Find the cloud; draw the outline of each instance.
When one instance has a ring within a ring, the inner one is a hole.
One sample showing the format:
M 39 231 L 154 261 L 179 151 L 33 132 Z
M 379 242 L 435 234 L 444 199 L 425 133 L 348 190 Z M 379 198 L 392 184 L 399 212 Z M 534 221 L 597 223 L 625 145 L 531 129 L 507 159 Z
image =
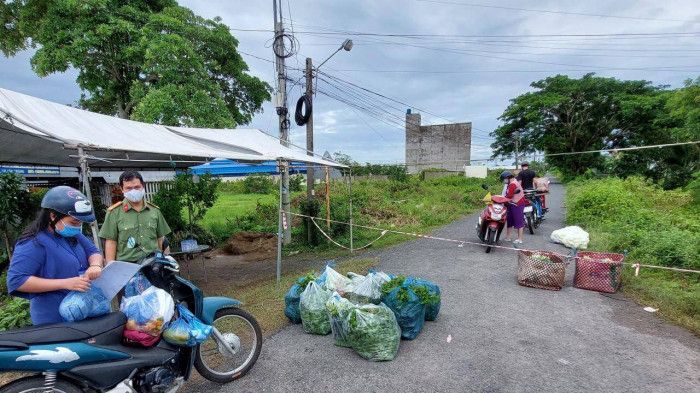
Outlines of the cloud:
M 622 0 L 615 1 L 533 0 L 504 2 L 503 6 L 687 21 L 680 22 L 606 18 L 493 9 L 414 1 L 297 1 L 282 2 L 286 28 L 301 32 L 322 32 L 329 28 L 347 31 L 411 34 L 442 34 L 508 36 L 497 38 L 412 38 L 354 36 L 355 47 L 349 52 L 341 51 L 322 67 L 325 72 L 435 114 L 422 113 L 423 123 L 443 123 L 449 120 L 474 122 L 472 156 L 479 158 L 490 155 L 488 133 L 498 126 L 498 117 L 513 97 L 531 90 L 530 83 L 556 73 L 579 77 L 591 70 L 601 75 L 629 79 L 642 79 L 678 87 L 684 79 L 698 76 L 700 45 L 696 36 L 667 38 L 581 37 L 523 37 L 527 35 L 553 34 L 649 33 L 688 32 L 700 31 L 700 20 L 696 0 L 681 0 L 670 2 Z M 397 162 L 404 160 L 404 137 L 402 121 L 407 105 L 394 103 L 383 107 L 394 115 L 391 122 L 377 120 L 363 110 L 355 109 L 318 93 L 314 99 L 315 151 L 344 151 L 358 161 Z M 60 102 L 73 103 L 81 94 L 75 85 L 75 72 L 70 72 L 41 79 L 35 76 L 29 67 L 28 52 L 12 59 L 0 59 L 0 86 Z M 204 17 L 220 16 L 230 27 L 240 29 L 272 29 L 272 6 L 267 2 L 193 1 L 180 2 Z M 287 60 L 289 78 L 299 80 L 306 56 L 318 64 L 335 50 L 346 37 L 342 35 L 298 34 L 299 53 Z M 271 33 L 234 31 L 241 50 L 272 61 Z M 276 75 L 272 63 L 243 55 L 252 73 L 274 85 Z M 256 116 L 251 125 L 276 134 L 278 121 L 272 103 L 266 103 L 262 114 Z M 305 146 L 305 127 L 298 127 L 292 122 L 291 141 Z M 291 85 L 288 93 L 290 108 L 303 92 L 303 84 Z M 660 67 L 688 67 L 681 71 L 660 71 Z M 349 90 L 342 90 L 338 94 L 355 101 Z M 408 73 L 380 72 L 397 70 L 423 71 Z

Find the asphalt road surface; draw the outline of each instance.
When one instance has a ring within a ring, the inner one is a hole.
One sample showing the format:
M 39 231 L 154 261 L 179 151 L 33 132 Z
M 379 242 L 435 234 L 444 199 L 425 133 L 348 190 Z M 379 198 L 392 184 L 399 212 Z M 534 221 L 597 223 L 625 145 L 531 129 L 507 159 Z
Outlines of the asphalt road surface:
M 700 392 L 700 340 L 685 330 L 665 323 L 621 295 L 605 295 L 572 287 L 573 265 L 567 268 L 567 285 L 562 291 L 550 291 L 518 286 L 516 280 L 516 254 L 512 251 L 497 249 L 486 255 L 479 246 L 461 246 L 423 238 L 372 253 L 380 257 L 382 270 L 397 274 L 417 275 L 434 281 L 442 288 L 442 309 L 437 322 L 426 322 L 423 332 L 414 341 L 402 341 L 398 355 L 392 362 L 377 363 L 365 361 L 350 349 L 335 347 L 331 336 L 316 336 L 305 334 L 300 325 L 289 326 L 265 341 L 260 358 L 249 374 L 238 381 L 222 386 L 207 383 L 196 388 L 200 392 L 561 392 Z M 550 243 L 548 238 L 551 231 L 563 226 L 562 186 L 554 185 L 549 200 L 551 210 L 547 219 L 534 235 L 526 235 L 524 247 L 564 251 L 563 247 Z M 439 236 L 473 241 L 476 237 L 473 229 L 477 214 L 434 232 Z

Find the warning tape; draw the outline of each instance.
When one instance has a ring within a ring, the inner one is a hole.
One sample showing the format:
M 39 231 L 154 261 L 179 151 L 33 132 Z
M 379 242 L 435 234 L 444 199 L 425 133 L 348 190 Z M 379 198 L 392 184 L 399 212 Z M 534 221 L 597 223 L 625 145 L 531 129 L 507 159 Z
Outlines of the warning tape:
M 371 230 L 382 231 L 380 238 L 389 233 L 397 234 L 440 241 L 455 243 L 460 247 L 467 245 L 473 245 L 483 247 L 488 247 L 519 252 L 520 251 L 537 252 L 541 250 L 511 247 L 496 245 L 489 245 L 479 242 L 453 239 L 435 236 L 425 235 L 413 232 L 408 232 L 363 225 L 339 221 L 330 219 L 329 222 Z M 695 270 L 669 267 L 636 263 L 622 262 L 621 264 L 630 266 L 635 268 L 635 275 L 638 275 L 640 267 L 654 269 L 660 269 L 680 272 L 700 274 L 700 270 Z M 578 257 L 573 254 L 565 254 L 554 251 L 548 251 L 548 252 L 561 257 L 568 261 L 579 259 L 583 259 L 583 257 Z M 314 217 L 298 213 L 288 212 L 288 214 L 300 217 L 310 218 L 319 229 L 321 228 L 315 222 L 316 217 Z M 340 247 L 348 249 L 333 240 L 321 230 L 321 231 L 327 238 Z M 367 245 L 357 250 L 367 247 L 378 240 L 378 238 Z M 601 263 L 616 263 L 614 262 L 597 261 Z

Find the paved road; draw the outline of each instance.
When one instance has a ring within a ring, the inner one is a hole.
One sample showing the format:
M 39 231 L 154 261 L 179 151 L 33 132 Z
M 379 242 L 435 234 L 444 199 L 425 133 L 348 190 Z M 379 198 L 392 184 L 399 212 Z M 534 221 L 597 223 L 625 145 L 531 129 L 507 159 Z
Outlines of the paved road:
M 567 271 L 568 286 L 559 292 L 520 287 L 516 282 L 516 255 L 510 251 L 498 250 L 486 255 L 481 248 L 421 239 L 376 252 L 385 271 L 423 276 L 436 282 L 443 288 L 442 313 L 436 322 L 428 322 L 420 336 L 414 341 L 402 341 L 399 354 L 393 362 L 377 363 L 365 361 L 349 349 L 334 347 L 331 336 L 321 337 L 304 334 L 300 326 L 290 326 L 266 341 L 259 362 L 245 378 L 225 386 L 209 385 L 198 387 L 197 391 L 240 392 L 390 392 L 560 392 L 564 391 L 609 392 L 700 392 L 700 340 L 684 330 L 664 323 L 638 305 L 619 296 L 607 296 L 570 287 L 573 265 Z M 548 242 L 548 234 L 563 224 L 562 187 L 554 185 L 549 218 L 534 237 L 527 235 L 525 246 L 564 251 L 561 247 Z M 475 215 L 435 231 L 439 236 L 473 240 Z

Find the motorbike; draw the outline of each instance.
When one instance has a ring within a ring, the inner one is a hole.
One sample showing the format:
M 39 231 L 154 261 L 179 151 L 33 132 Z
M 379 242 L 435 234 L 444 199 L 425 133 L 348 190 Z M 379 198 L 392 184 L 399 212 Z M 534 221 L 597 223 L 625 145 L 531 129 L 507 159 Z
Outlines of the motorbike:
M 524 209 L 524 217 L 530 234 L 534 234 L 534 229 L 538 228 L 544 218 L 545 208 L 543 210 L 540 196 L 536 190 L 524 190 L 525 198 L 527 203 Z
M 253 316 L 240 308 L 241 301 L 223 297 L 204 297 L 202 291 L 191 282 L 179 276 L 179 266 L 172 257 L 156 254 L 142 260 L 140 271 L 155 286 L 171 294 L 175 303 L 184 305 L 200 320 L 213 327 L 213 334 L 204 342 L 191 348 L 172 345 L 161 339 L 155 346 L 148 348 L 126 346 L 122 344 L 122 335 L 127 319 L 122 312 L 114 312 L 100 317 L 73 323 L 62 323 L 36 326 L 0 333 L 0 370 L 37 374 L 13 381 L 0 388 L 0 393 L 56 392 L 71 393 L 94 391 L 105 393 L 173 393 L 191 377 L 193 367 L 206 379 L 219 383 L 234 381 L 248 372 L 256 362 L 262 347 L 262 334 L 258 323 Z
M 492 246 L 496 244 L 500 238 L 502 232 L 506 222 L 507 204 L 510 200 L 502 196 L 496 195 L 491 196 L 490 192 L 483 198 L 487 205 L 480 215 L 476 227 L 477 235 L 482 242 L 486 243 L 485 252 L 490 253 Z M 488 185 L 482 185 L 482 188 L 488 191 Z

